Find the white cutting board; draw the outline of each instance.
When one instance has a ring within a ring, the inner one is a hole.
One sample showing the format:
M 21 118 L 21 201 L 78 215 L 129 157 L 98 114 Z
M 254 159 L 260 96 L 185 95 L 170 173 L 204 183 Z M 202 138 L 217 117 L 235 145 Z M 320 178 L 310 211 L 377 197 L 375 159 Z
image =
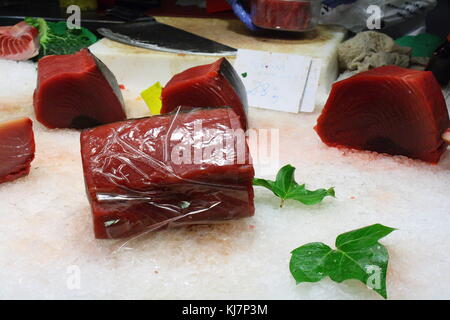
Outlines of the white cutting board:
M 156 17 L 159 21 L 222 43 L 237 48 L 301 55 L 318 59 L 317 63 L 321 65 L 321 70 L 315 103 L 317 107 L 321 107 L 325 101 L 331 85 L 337 76 L 338 70 L 336 49 L 339 43 L 343 41 L 347 31 L 339 27 L 331 27 L 319 26 L 316 30 L 299 35 L 291 35 L 283 39 L 264 37 L 256 37 L 246 29 L 240 21 L 235 20 Z M 191 67 L 214 62 L 219 57 L 177 54 L 154 51 L 126 45 L 109 40 L 105 38 L 90 47 L 91 52 L 101 59 L 115 74 L 119 82 L 126 83 L 129 91 L 138 93 L 158 80 L 163 85 L 175 74 Z M 232 64 L 235 60 L 235 56 L 226 57 Z M 253 70 L 245 70 L 251 74 Z M 302 76 L 307 77 L 307 72 Z
M 288 114 L 250 107 L 249 116 L 251 128 L 280 128 L 280 164 L 290 163 L 297 168 L 296 179 L 311 188 L 335 186 L 337 199 L 328 198 L 321 204 L 309 207 L 290 201 L 280 210 L 278 200 L 267 190 L 255 188 L 256 213 L 254 217 L 224 224 L 167 230 L 150 234 L 130 243 L 120 251 L 116 251 L 123 241 L 94 240 L 89 206 L 85 193 L 79 150 L 79 132 L 74 130 L 49 130 L 34 122 L 37 150 L 30 175 L 14 182 L 0 185 L 0 298 L 76 298 L 215 299 L 379 299 L 377 295 L 356 281 L 348 281 L 338 284 L 326 279 L 318 283 L 296 285 L 288 269 L 291 250 L 309 242 L 322 241 L 332 246 L 338 234 L 378 222 L 399 229 L 381 241 L 388 248 L 390 255 L 387 285 L 390 299 L 450 298 L 450 257 L 446 254 L 450 249 L 449 233 L 450 219 L 450 153 L 446 153 L 440 163 L 435 166 L 401 157 L 384 156 L 372 153 L 344 151 L 324 146 L 313 129 L 318 114 Z M 35 76 L 33 64 L 0 61 L 0 71 L 14 76 L 0 78 L 0 117 L 7 118 L 24 114 L 32 114 L 30 102 Z M 129 113 L 141 114 L 135 94 L 128 89 L 126 102 Z M 127 88 L 132 87 L 126 79 L 145 78 L 144 71 L 136 70 L 120 80 Z

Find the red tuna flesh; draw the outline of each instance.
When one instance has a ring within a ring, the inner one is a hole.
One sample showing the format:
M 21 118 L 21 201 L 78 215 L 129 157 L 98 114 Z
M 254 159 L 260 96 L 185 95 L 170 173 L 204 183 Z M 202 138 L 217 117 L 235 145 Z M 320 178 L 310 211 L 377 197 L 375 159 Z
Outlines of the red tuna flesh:
M 207 109 L 197 108 L 190 111 L 131 120 L 109 124 L 86 130 L 81 133 L 81 151 L 86 188 L 92 211 L 96 238 L 123 238 L 146 231 L 175 225 L 207 223 L 250 216 L 254 214 L 253 193 L 252 184 L 254 173 L 245 139 L 235 139 L 230 130 L 236 130 L 244 135 L 238 116 L 231 108 L 213 108 Z M 176 157 L 181 154 L 183 161 Z M 227 144 L 223 141 L 233 141 Z
M 55 55 L 42 57 L 38 63 L 38 76 L 37 87 L 34 94 L 34 107 L 37 120 L 49 128 L 86 128 L 98 125 L 126 119 L 123 100 L 119 86 L 114 76 L 106 66 L 86 49 L 71 55 Z
M 38 30 L 25 22 L 21 22 L 13 26 L 6 26 L 0 27 L 0 59 L 18 60 L 17 61 L 30 59 L 38 54 L 40 45 L 39 40 Z
M 309 29 L 312 27 L 311 22 L 312 9 L 310 1 L 297 1 L 275 0 L 252 0 L 251 12 L 252 18 L 252 22 L 256 25 L 263 28 L 296 31 L 300 31 Z
M 362 150 L 367 150 L 394 155 L 401 155 L 433 163 L 437 163 L 447 147 L 441 136 L 450 125 L 448 110 L 440 87 L 431 72 L 420 71 L 391 66 L 383 66 L 354 76 L 334 84 L 329 97 L 315 128 L 323 142 L 330 146 L 337 147 L 347 147 Z
M 30 170 L 30 164 L 34 158 L 35 150 L 35 145 L 31 119 L 27 118 L 23 118 L 15 120 L 8 121 L 0 124 L 0 183 L 11 181 L 19 178 L 28 174 Z
M 168 113 L 174 110 L 180 106 L 197 107 L 220 107 L 227 106 L 232 107 L 241 120 L 245 131 L 247 127 L 247 119 L 246 114 L 248 106 L 245 88 L 242 82 L 234 69 L 231 65 L 225 58 L 222 58 L 211 64 L 197 66 L 186 70 L 174 76 L 166 85 L 162 91 L 162 106 L 161 113 Z

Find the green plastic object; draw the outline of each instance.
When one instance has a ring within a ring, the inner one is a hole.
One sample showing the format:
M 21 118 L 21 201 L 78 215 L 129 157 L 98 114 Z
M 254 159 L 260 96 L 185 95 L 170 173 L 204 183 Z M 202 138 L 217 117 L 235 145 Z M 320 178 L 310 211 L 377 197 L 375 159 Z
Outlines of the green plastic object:
M 425 34 L 421 34 L 414 36 L 404 36 L 397 39 L 395 41 L 398 45 L 402 46 L 411 47 L 412 49 L 412 57 L 430 57 L 432 54 L 443 41 L 443 39 L 438 36 L 431 34 L 423 33 Z

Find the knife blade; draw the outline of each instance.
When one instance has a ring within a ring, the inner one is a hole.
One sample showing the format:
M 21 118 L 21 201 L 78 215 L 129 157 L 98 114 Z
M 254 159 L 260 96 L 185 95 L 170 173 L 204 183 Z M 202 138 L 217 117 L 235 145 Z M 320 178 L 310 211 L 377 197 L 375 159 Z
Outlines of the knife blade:
M 120 23 L 98 28 L 97 32 L 108 39 L 130 45 L 158 51 L 187 54 L 215 56 L 231 56 L 236 55 L 237 49 L 197 35 L 159 22 L 153 17 L 148 16 L 143 18 L 139 18 L 131 22 Z

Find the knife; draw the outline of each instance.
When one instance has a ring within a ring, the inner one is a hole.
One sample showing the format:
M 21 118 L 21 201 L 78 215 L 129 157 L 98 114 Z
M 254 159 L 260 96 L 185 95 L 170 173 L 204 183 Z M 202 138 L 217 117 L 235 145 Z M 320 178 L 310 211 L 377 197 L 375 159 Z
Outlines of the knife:
M 194 34 L 159 22 L 153 17 L 148 16 L 134 19 L 134 21 L 114 24 L 96 29 L 98 33 L 107 38 L 115 41 L 134 46 L 153 50 L 176 53 L 215 56 L 231 56 L 236 55 L 237 49 Z
M 237 54 L 237 49 L 222 44 L 217 42 L 194 34 L 156 21 L 156 19 L 150 16 L 139 17 L 131 21 L 124 22 L 124 19 L 135 18 L 131 16 L 129 17 L 120 16 L 119 20 L 94 17 L 90 19 L 81 19 L 82 26 L 93 30 L 94 32 L 112 40 L 134 46 L 160 51 L 176 53 L 213 56 L 233 56 Z M 0 25 L 12 25 L 22 21 L 27 16 L 23 15 L 0 15 Z M 66 19 L 61 17 L 43 17 L 49 21 L 62 21 Z M 119 17 L 117 13 L 113 17 Z

